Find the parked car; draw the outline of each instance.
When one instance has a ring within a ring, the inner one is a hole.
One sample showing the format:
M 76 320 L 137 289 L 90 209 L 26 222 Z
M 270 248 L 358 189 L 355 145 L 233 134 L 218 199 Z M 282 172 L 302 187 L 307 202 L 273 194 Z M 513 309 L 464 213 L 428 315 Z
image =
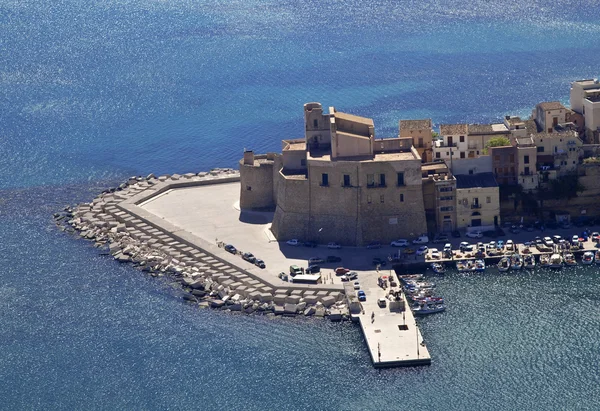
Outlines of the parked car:
M 335 274 L 338 276 L 344 275 L 350 272 L 350 270 L 346 268 L 342 267 L 339 267 L 335 269 Z
M 572 240 L 572 244 L 575 245 L 579 245 L 579 236 L 577 235 L 573 235 Z
M 229 252 L 233 254 L 235 254 L 237 253 L 237 249 L 232 245 L 230 244 L 226 244 L 228 245 L 225 245 L 224 249 Z
M 256 259 L 252 253 L 247 252 L 242 254 L 242 258 L 247 261 L 251 263 L 254 263 Z
M 286 244 L 292 246 L 297 246 L 301 245 L 301 242 L 297 239 L 291 239 L 287 241 L 286 240 Z
M 420 256 L 426 254 L 428 250 L 428 247 L 426 246 L 422 246 L 417 249 L 416 254 Z
M 311 257 L 310 259 L 309 257 L 308 264 L 310 265 L 323 263 L 325 261 L 322 258 L 318 257 Z
M 430 241 L 429 240 L 428 236 L 424 235 L 423 235 L 412 241 L 412 243 L 416 245 L 421 244 L 426 244 Z
M 593 232 L 591 236 L 592 240 L 592 241 L 596 242 L 600 241 L 600 233 L 596 232 Z
M 345 275 L 349 280 L 356 280 L 358 277 L 358 273 L 356 271 L 352 271 Z
M 440 259 L 441 257 L 439 250 L 436 248 L 431 248 L 430 250 L 429 248 L 431 258 L 434 259 Z
M 449 240 L 447 236 L 445 235 L 439 235 L 434 238 L 433 243 L 444 243 L 448 241 Z
M 553 235 L 552 238 L 553 242 L 557 244 L 562 240 L 562 237 L 560 235 Z
M 382 308 L 386 307 L 387 303 L 387 300 L 384 298 L 382 297 L 377 300 L 377 302 L 378 306 Z
M 366 295 L 364 291 L 363 290 L 359 290 L 357 293 L 358 300 L 361 301 L 366 301 Z
M 311 265 L 309 265 L 305 271 L 307 274 L 318 273 L 320 272 L 320 266 L 315 264 Z
M 337 249 L 341 248 L 341 245 L 335 242 L 332 242 L 328 243 L 327 247 L 330 249 Z
M 553 247 L 554 243 L 551 237 L 544 237 L 543 240 L 544 244 L 548 247 Z
M 297 275 L 302 274 L 302 269 L 296 265 L 291 265 L 289 268 L 290 275 L 293 277 Z
M 336 262 L 340 262 L 342 261 L 341 257 L 337 256 L 333 256 L 331 255 L 326 257 L 326 262 L 329 263 Z
M 392 241 L 390 245 L 396 247 L 407 247 L 409 244 L 408 240 L 404 239 L 400 239 Z
M 264 269 L 266 266 L 263 260 L 259 259 L 255 259 L 255 260 L 254 264 L 260 268 Z
M 317 247 L 317 243 L 313 241 L 307 241 L 302 244 L 306 247 L 310 247 L 313 248 Z
M 444 246 L 443 251 L 445 252 L 449 252 L 447 251 L 451 252 L 452 250 L 452 245 L 450 243 L 446 243 Z
M 460 251 L 463 252 L 464 252 L 465 249 L 471 245 L 467 242 L 461 242 L 459 246 Z
M 482 237 L 482 233 L 479 231 L 471 231 L 466 233 L 466 236 L 470 238 L 480 238 Z
M 366 247 L 368 249 L 377 249 L 381 248 L 382 245 L 381 244 L 379 241 L 372 241 L 374 242 L 370 242 Z
M 372 261 L 373 265 L 377 265 L 384 266 L 386 265 L 386 260 L 378 257 L 374 257 Z
M 355 281 L 353 284 L 354 289 L 356 290 L 360 290 L 361 287 L 359 281 Z

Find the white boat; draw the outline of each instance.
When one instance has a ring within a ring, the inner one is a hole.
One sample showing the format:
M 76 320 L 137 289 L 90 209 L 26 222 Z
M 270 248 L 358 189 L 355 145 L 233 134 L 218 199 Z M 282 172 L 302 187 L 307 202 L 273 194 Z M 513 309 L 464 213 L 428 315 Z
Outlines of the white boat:
M 443 264 L 437 263 L 432 263 L 431 265 L 431 269 L 437 274 L 441 274 L 445 273 L 445 268 Z
M 593 263 L 594 261 L 594 252 L 590 251 L 586 251 L 583 255 L 582 260 L 582 264 L 587 265 L 589 265 Z
M 594 257 L 594 261 L 596 264 L 600 264 L 600 250 L 596 250 Z
M 561 255 L 557 253 L 555 253 L 550 256 L 549 267 L 552 268 L 556 268 L 558 269 L 562 268 L 563 264 L 563 259 Z
M 530 254 L 528 254 L 523 257 L 523 267 L 527 269 L 533 269 L 535 266 L 535 259 L 534 255 Z
M 550 263 L 550 254 L 541 254 L 540 257 L 540 266 L 543 267 L 549 267 Z
M 576 259 L 573 253 L 566 253 L 564 256 L 564 263 L 568 266 L 573 266 L 577 265 Z
M 474 270 L 478 272 L 482 272 L 485 271 L 485 261 L 482 259 L 477 259 L 479 260 L 475 260 L 474 269 Z
M 509 270 L 510 266 L 510 261 L 509 257 L 505 257 L 502 257 L 500 261 L 498 262 L 497 267 L 500 272 L 505 272 Z
M 520 255 L 516 254 L 513 254 L 510 259 L 510 268 L 516 270 L 520 270 L 523 266 L 523 261 Z
M 414 315 L 427 315 L 441 312 L 445 311 L 445 305 L 443 304 L 436 304 L 426 303 L 428 304 L 423 304 L 413 308 L 413 311 Z

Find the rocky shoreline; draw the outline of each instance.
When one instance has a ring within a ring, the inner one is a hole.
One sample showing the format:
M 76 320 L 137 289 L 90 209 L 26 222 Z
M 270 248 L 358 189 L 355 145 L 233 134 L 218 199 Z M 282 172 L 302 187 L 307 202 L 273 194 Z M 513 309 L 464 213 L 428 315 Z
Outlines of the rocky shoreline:
M 326 317 L 333 321 L 341 321 L 351 319 L 343 292 L 327 290 L 309 291 L 282 286 L 275 288 L 261 282 L 242 269 L 212 254 L 210 250 L 202 249 L 181 241 L 167 231 L 148 224 L 123 210 L 118 204 L 146 190 L 155 190 L 155 186 L 165 182 L 214 184 L 239 179 L 239 173 L 232 169 L 214 169 L 209 172 L 167 175 L 157 177 L 152 174 L 145 177 L 132 177 L 117 187 L 105 190 L 91 202 L 66 207 L 61 211 L 54 214 L 54 221 L 60 230 L 94 242 L 94 246 L 101 250 L 101 254 L 110 255 L 120 263 L 128 263 L 153 276 L 167 276 L 181 285 L 184 301 L 204 307 L 255 314 L 279 315 L 293 317 L 298 315 L 321 317 Z

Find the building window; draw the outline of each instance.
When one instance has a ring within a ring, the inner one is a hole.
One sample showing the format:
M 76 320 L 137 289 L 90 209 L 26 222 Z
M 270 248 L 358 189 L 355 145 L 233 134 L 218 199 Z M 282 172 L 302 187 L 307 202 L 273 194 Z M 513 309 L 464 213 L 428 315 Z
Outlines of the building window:
M 486 203 L 490 204 L 491 202 L 491 197 L 489 196 L 487 197 L 486 198 Z
M 383 203 L 384 203 L 384 195 L 380 195 L 380 202 Z
M 372 199 L 371 195 L 367 195 L 367 203 L 369 203 L 369 205 L 372 201 Z
M 477 150 L 476 153 L 478 155 L 481 153 Z
M 440 201 L 451 201 L 453 200 L 453 196 L 442 196 L 441 198 L 440 196 Z
M 530 170 L 529 171 L 529 167 L 525 167 L 524 170 L 524 174 L 527 175 L 528 175 Z
M 465 152 L 462 152 L 461 150 L 460 154 L 460 158 L 465 158 Z
M 322 186 L 328 186 L 328 174 L 326 173 L 322 173 L 321 187 Z
M 529 155 L 525 155 L 524 158 L 524 162 L 525 164 L 529 164 Z
M 374 187 L 375 184 L 374 179 L 374 174 L 367 174 L 367 187 Z
M 249 191 L 251 191 L 251 186 L 246 186 L 246 190 Z
M 380 174 L 380 183 L 379 185 L 383 187 L 387 186 L 386 185 L 385 176 L 385 174 Z
M 436 152 L 436 159 L 440 159 L 441 157 L 441 153 L 440 152 Z
M 423 139 L 424 138 L 420 137 L 418 139 L 418 146 L 419 148 L 423 148 Z
M 464 143 L 465 139 L 465 138 L 464 136 L 460 136 L 459 138 L 459 142 Z
M 440 207 L 440 211 L 444 212 L 445 211 L 452 211 L 453 209 L 453 207 L 451 206 L 446 206 L 444 207 Z
M 400 202 L 404 202 L 404 194 L 400 194 Z
M 404 177 L 404 173 L 402 172 L 398 172 L 397 175 L 397 185 L 400 186 L 404 186 L 405 184 Z
M 446 156 L 449 156 L 449 152 L 446 152 Z
M 351 186 L 350 177 L 350 175 L 346 174 L 344 174 L 343 179 L 343 183 L 345 187 L 347 187 Z
M 452 191 L 452 187 L 440 187 L 440 192 L 450 192 Z
M 315 118 L 313 122 L 314 128 L 318 128 L 318 120 L 316 119 Z
M 306 166 L 306 159 L 301 159 L 301 166 L 304 167 Z

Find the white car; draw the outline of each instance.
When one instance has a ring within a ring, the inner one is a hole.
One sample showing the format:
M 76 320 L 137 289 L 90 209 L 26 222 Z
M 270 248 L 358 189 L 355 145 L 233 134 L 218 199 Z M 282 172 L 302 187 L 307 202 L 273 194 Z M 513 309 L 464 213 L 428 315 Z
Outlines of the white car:
M 506 243 L 505 246 L 506 250 L 509 251 L 515 251 L 515 246 L 513 241 L 509 239 Z
M 341 245 L 337 243 L 333 242 L 329 242 L 331 243 L 328 243 L 327 247 L 331 249 L 340 249 L 341 247 Z
M 446 252 L 451 252 L 452 250 L 452 245 L 450 243 L 446 243 L 444 246 L 443 251 Z
M 427 244 L 429 241 L 428 236 L 424 235 L 425 236 L 421 236 L 416 239 L 411 242 L 416 245 L 421 244 Z
M 318 257 L 311 257 L 310 259 L 309 257 L 308 263 L 309 265 L 320 264 L 324 262 L 324 260 L 322 258 Z
M 292 246 L 297 246 L 301 245 L 301 242 L 297 239 L 291 239 L 287 241 L 286 244 Z
M 577 235 L 573 235 L 572 239 L 572 243 L 575 245 L 578 245 L 579 243 L 579 236 Z
M 482 233 L 479 231 L 471 231 L 466 233 L 466 236 L 472 238 L 480 238 L 482 237 Z
M 551 237 L 544 237 L 543 240 L 544 244 L 548 247 L 553 247 L 554 243 Z
M 361 287 L 360 288 L 360 283 L 357 281 L 356 280 L 353 284 L 353 286 L 355 290 L 359 290 Z
M 390 244 L 391 246 L 398 247 L 407 247 L 409 244 L 408 240 L 404 239 L 397 239 L 399 240 L 392 241 Z
M 441 257 L 440 253 L 439 253 L 438 249 L 434 248 L 430 249 L 429 248 L 431 258 L 434 259 L 440 259 Z
M 418 248 L 416 252 L 416 255 L 423 255 L 427 253 L 428 247 L 426 246 L 422 246 Z

